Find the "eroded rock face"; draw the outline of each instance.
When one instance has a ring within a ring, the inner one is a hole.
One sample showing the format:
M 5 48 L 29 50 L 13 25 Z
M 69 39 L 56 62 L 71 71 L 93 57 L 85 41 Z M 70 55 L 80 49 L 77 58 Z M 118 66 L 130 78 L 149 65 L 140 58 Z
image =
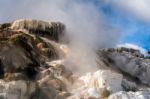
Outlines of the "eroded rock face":
M 6 24 L 1 25 L 0 34 L 0 52 L 1 70 L 2 68 L 1 77 L 4 77 L 4 73 L 2 72 L 7 72 L 11 73 L 18 72 L 26 72 L 30 74 L 32 72 L 36 73 L 37 72 L 37 68 L 45 61 L 43 60 L 54 60 L 59 58 L 59 54 L 60 50 L 59 51 L 59 45 L 58 45 L 52 42 L 54 41 L 48 42 L 44 40 L 46 39 L 41 38 L 39 33 L 43 33 L 46 37 L 54 38 L 52 40 L 58 41 L 60 36 L 64 30 L 64 25 L 60 23 L 56 23 L 54 22 L 50 23 L 42 21 L 32 20 L 17 20 L 12 23 L 8 24 L 4 25 Z
M 76 99 L 92 99 L 90 98 L 95 99 L 99 99 L 108 97 L 110 94 L 120 91 L 122 91 L 122 85 L 121 87 L 122 79 L 122 75 L 108 70 L 99 70 L 97 71 L 92 73 L 91 71 L 91 73 L 87 73 L 85 76 L 79 77 L 77 81 L 75 82 L 74 86 L 75 86 L 72 90 L 73 95 L 72 97 Z
M 62 23 L 58 22 L 47 22 L 36 20 L 16 20 L 18 21 L 14 21 L 11 26 L 10 28 L 14 30 L 20 30 L 24 29 L 28 31 L 29 33 L 33 33 L 37 35 L 43 36 L 52 40 L 59 41 L 60 37 L 60 36 L 64 35 L 63 32 L 64 34 L 65 27 Z
M 108 70 L 100 70 L 94 73 L 95 74 L 90 73 L 85 76 L 81 77 L 80 79 L 84 81 L 85 85 L 86 86 L 91 87 L 95 88 L 94 87 L 99 89 L 104 88 L 105 88 L 111 92 L 113 93 L 119 91 L 123 90 L 122 89 L 121 85 L 122 79 L 122 75 L 120 74 L 115 73 Z
M 137 91 L 138 88 L 137 87 L 136 83 L 134 82 L 129 81 L 125 79 L 123 79 L 122 82 L 122 84 L 121 84 L 125 92 L 126 91 Z
M 19 80 L 21 81 L 16 81 L 6 82 L 2 80 L 0 80 L 0 99 L 27 99 L 35 90 L 36 86 L 34 82 L 23 81 Z
M 108 99 L 150 99 L 150 92 L 149 91 L 145 91 L 131 92 L 124 92 L 123 91 L 113 94 L 111 96 L 110 95 Z
M 26 38 L 25 35 L 21 34 L 17 35 L 16 35 L 12 37 L 9 37 L 9 39 L 3 42 L 1 40 L 0 45 L 1 49 L 0 50 L 0 59 L 2 64 L 1 67 L 2 68 L 4 72 L 14 73 L 15 72 L 19 69 L 24 69 L 29 68 L 33 66 L 34 69 L 35 69 L 34 67 L 38 67 L 40 65 L 40 61 L 39 61 L 40 59 L 37 48 L 35 48 L 33 44 L 30 41 L 29 43 L 29 39 Z
M 111 49 L 106 49 L 100 50 L 98 56 L 99 54 L 99 58 L 100 60 L 102 59 L 106 66 L 111 67 L 114 69 L 115 69 L 124 73 L 125 74 L 129 75 L 134 78 L 140 81 L 141 83 L 149 85 L 150 83 L 150 59 L 148 59 L 144 58 L 144 57 L 138 50 L 123 48 L 113 49 L 113 48 Z
M 127 99 L 135 98 L 144 97 L 143 99 L 149 97 L 149 91 L 140 91 L 138 85 L 143 85 L 147 87 L 150 82 L 149 73 L 150 75 L 150 62 L 149 58 L 146 58 L 137 50 L 125 48 L 121 48 L 113 49 L 115 48 L 103 49 L 98 50 L 98 56 L 97 63 L 100 68 L 94 72 L 90 72 L 85 75 L 81 75 L 79 76 L 71 71 L 69 70 L 73 70 L 71 66 L 77 64 L 70 62 L 67 57 L 71 51 L 66 43 L 62 45 L 61 39 L 64 35 L 65 27 L 62 23 L 58 22 L 47 22 L 35 20 L 18 20 L 11 23 L 1 24 L 0 27 L 0 90 L 0 99 L 91 99 L 108 98 L 119 99 L 124 99 L 124 97 Z M 137 83 L 137 80 L 143 83 L 141 84 Z M 138 91 L 136 92 L 129 92 L 131 91 Z M 123 91 L 129 91 L 127 92 L 121 92 Z
M 0 98 L 3 99 L 63 99 L 64 96 L 62 94 L 60 95 L 59 96 L 60 92 L 66 91 L 65 83 L 63 83 L 62 79 L 66 71 L 65 72 L 66 69 L 62 65 L 54 67 L 53 65 L 49 65 L 45 62 L 50 62 L 54 60 L 58 59 L 64 55 L 64 51 L 60 48 L 60 44 L 56 43 L 60 40 L 60 37 L 64 35 L 63 34 L 65 27 L 62 23 L 56 22 L 47 22 L 35 20 L 18 20 L 11 23 L 9 23 L 0 25 L 0 80 Z M 60 71 L 60 75 L 57 75 L 59 71 Z

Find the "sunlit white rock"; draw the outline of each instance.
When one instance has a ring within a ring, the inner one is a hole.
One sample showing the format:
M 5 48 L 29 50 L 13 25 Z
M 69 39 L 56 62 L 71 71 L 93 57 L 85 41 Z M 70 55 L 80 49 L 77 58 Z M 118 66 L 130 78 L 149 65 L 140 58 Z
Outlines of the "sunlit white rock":
M 99 90 L 98 90 L 95 88 L 89 88 L 88 91 L 89 96 L 93 97 L 98 98 L 100 97 L 100 93 Z
M 29 20 L 19 19 L 21 20 L 17 20 L 12 23 L 11 29 L 24 29 L 25 27 L 30 29 L 31 28 L 36 28 L 34 29 L 39 28 L 40 28 L 44 30 L 47 28 L 51 28 L 52 26 L 52 24 L 48 22 L 33 20 L 27 19 Z
M 54 60 L 56 61 L 46 62 L 46 63 L 51 66 L 55 66 L 54 67 L 57 65 L 60 65 L 64 63 L 64 60 Z
M 109 91 L 114 92 L 121 91 L 122 89 L 121 85 L 122 79 L 123 78 L 121 74 L 115 73 L 109 70 L 100 70 L 94 73 L 87 73 L 87 75 L 80 78 L 80 80 L 83 80 L 86 87 L 92 88 L 91 87 L 95 88 L 99 90 L 102 88 L 107 88 Z
M 80 77 L 77 81 L 77 87 L 74 87 L 72 91 L 74 97 L 77 97 L 72 99 L 78 99 L 78 97 L 80 97 L 79 99 L 81 99 L 81 97 L 85 97 L 83 98 L 87 99 L 87 97 L 92 97 L 98 99 L 102 97 L 101 95 L 105 88 L 111 93 L 114 93 L 118 91 L 122 91 L 122 88 L 121 83 L 123 78 L 121 74 L 116 73 L 109 70 L 99 70 L 97 71 L 92 73 L 90 72 L 88 73 L 84 76 Z M 76 94 L 78 95 L 75 95 Z
M 150 92 L 149 91 L 145 91 L 133 92 L 128 92 L 120 91 L 122 92 L 118 92 L 114 94 L 111 95 L 111 97 L 110 95 L 108 99 L 150 99 Z
M 30 83 L 29 84 L 28 86 L 26 81 L 14 81 L 6 82 L 2 80 L 0 80 L 0 99 L 25 99 L 30 96 L 28 95 L 33 92 L 35 89 L 35 85 L 34 85 Z
M 60 44 L 60 49 L 67 55 L 69 51 L 69 49 L 67 45 L 62 44 L 61 46 Z

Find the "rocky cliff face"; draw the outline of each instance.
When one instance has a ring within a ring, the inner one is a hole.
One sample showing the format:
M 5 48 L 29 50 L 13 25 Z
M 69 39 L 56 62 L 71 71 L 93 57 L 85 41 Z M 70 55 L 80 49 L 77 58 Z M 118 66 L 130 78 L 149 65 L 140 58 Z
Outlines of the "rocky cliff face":
M 53 67 L 45 63 L 48 61 L 52 61 L 58 59 L 59 59 L 64 55 L 64 51 L 60 49 L 61 45 L 55 42 L 59 42 L 59 38 L 64 35 L 63 34 L 65 29 L 65 27 L 62 23 L 52 22 L 48 22 L 33 20 L 18 20 L 11 23 L 3 24 L 0 25 L 0 69 L 1 85 L 4 89 L 1 88 L 1 95 L 2 99 L 26 99 L 32 97 L 31 99 L 38 99 L 33 97 L 38 97 L 35 95 L 38 95 L 44 99 L 42 95 L 44 95 L 43 90 L 51 90 L 54 94 L 50 95 L 51 98 L 44 98 L 46 99 L 50 99 L 57 96 L 55 91 L 57 90 L 51 85 L 48 85 L 51 88 L 41 89 L 42 88 L 47 85 L 40 85 L 37 84 L 40 79 L 42 79 L 42 74 L 45 69 L 46 74 L 51 76 L 47 78 L 53 78 L 55 79 L 51 79 L 48 83 L 56 83 L 56 87 L 61 88 L 57 83 L 63 83 L 53 77 L 55 73 L 51 73 Z M 33 88 L 28 88 L 30 84 L 34 84 Z M 32 92 L 28 91 L 28 89 L 34 90 Z M 49 67 L 52 67 L 50 72 Z M 61 72 L 61 68 L 60 66 L 60 70 Z M 7 87 L 9 88 L 4 88 Z
M 65 25 L 59 22 L 47 22 L 35 20 L 18 20 L 11 23 L 0 24 L 0 88 L 0 99 L 98 99 L 102 98 L 117 99 L 150 99 L 150 93 L 149 89 L 150 83 L 150 59 L 145 57 L 137 50 L 126 48 L 116 48 L 100 49 L 96 52 L 98 57 L 96 61 L 98 69 L 94 72 L 90 72 L 84 75 L 77 75 L 72 73 L 74 72 L 70 70 L 67 63 L 71 64 L 71 62 L 68 62 L 67 58 L 68 50 L 69 52 L 68 44 L 60 42 L 65 35 Z M 75 64 L 72 63 L 72 65 L 77 65 Z
M 128 77 L 130 77 L 134 78 L 138 81 L 143 84 L 145 84 L 149 86 L 150 79 L 148 75 L 150 75 L 150 60 L 149 58 L 145 58 L 143 54 L 140 53 L 140 51 L 132 49 L 126 48 L 119 48 L 113 49 L 114 48 L 110 49 L 103 49 L 98 52 L 98 54 L 100 58 L 99 58 L 100 60 L 103 59 L 108 68 L 110 66 L 111 68 L 115 68 L 115 70 L 119 70 L 118 71 L 128 75 Z
M 108 98 L 111 99 L 148 99 L 150 98 L 150 94 L 149 89 L 150 79 L 148 75 L 150 75 L 150 59 L 142 54 L 141 54 L 139 50 L 132 49 L 128 48 L 110 48 L 106 49 L 100 49 L 98 52 L 98 54 L 99 58 L 98 63 L 102 63 L 98 65 L 100 66 L 98 67 L 102 67 L 104 69 L 111 69 L 111 70 L 123 75 L 123 78 L 121 86 L 122 86 L 123 90 L 123 91 L 113 94 Z

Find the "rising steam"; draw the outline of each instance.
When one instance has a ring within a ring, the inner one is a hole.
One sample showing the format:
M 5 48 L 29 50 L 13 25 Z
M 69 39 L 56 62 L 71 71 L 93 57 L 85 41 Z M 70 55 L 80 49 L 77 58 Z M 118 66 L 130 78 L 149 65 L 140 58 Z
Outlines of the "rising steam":
M 12 0 L 14 1 L 8 0 L 4 0 L 6 1 L 0 1 L 0 3 L 4 3 L 6 5 L 0 7 L 0 11 L 1 13 L 0 18 L 0 22 L 6 22 L 18 19 L 23 19 L 21 18 L 30 19 L 38 19 L 48 21 L 60 21 L 66 25 L 66 34 L 70 41 L 69 45 L 70 51 L 69 55 L 68 59 L 74 63 L 79 63 L 76 65 L 79 65 L 77 71 L 84 72 L 90 71 L 92 70 L 96 70 L 96 64 L 95 60 L 96 56 L 94 51 L 99 48 L 104 47 L 114 47 L 117 42 L 119 37 L 118 30 L 109 25 L 109 24 L 99 9 L 95 6 L 95 4 L 89 1 L 79 0 L 27 0 Z

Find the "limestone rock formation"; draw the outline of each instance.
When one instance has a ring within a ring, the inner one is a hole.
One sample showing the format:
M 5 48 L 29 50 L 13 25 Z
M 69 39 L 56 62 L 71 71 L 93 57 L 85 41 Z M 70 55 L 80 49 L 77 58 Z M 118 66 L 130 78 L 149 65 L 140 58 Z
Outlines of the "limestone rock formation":
M 4 72 L 15 72 L 20 71 L 27 72 L 29 73 L 30 71 L 36 73 L 38 65 L 39 67 L 43 61 L 44 60 L 46 59 L 53 60 L 57 59 L 59 56 L 57 50 L 58 48 L 56 44 L 52 42 L 50 43 L 51 42 L 48 43 L 38 35 L 32 35 L 32 31 L 30 30 L 34 30 L 34 33 L 51 33 L 49 34 L 48 34 L 51 38 L 56 39 L 58 40 L 59 32 L 61 36 L 61 32 L 64 28 L 64 25 L 58 23 L 54 23 L 54 21 L 52 24 L 47 22 L 40 21 L 34 20 L 19 20 L 7 25 L 1 25 L 0 34 L 0 53 L 1 71 Z M 19 29 L 24 29 L 28 30 L 28 32 L 21 30 Z M 1 77 L 4 76 L 4 73 L 0 73 L 2 74 Z M 39 28 L 42 31 L 38 31 Z M 52 36 L 56 34 L 58 36 Z M 52 30 L 54 29 L 55 31 Z
M 89 73 L 85 76 L 81 77 L 80 79 L 84 81 L 85 85 L 85 86 L 95 88 L 101 89 L 105 88 L 111 92 L 112 93 L 119 91 L 123 90 L 122 89 L 121 85 L 122 79 L 122 75 L 120 74 L 118 74 L 108 70 L 100 70 L 94 73 L 95 74 Z
M 0 80 L 0 99 L 27 99 L 35 90 L 36 86 L 34 82 L 26 81 L 20 81 L 22 80 L 18 81 L 14 81 L 6 82 L 2 80 Z
M 66 73 L 65 69 L 66 70 L 63 65 L 57 65 L 55 68 L 53 65 L 49 65 L 45 62 L 50 62 L 57 59 L 61 58 L 65 53 L 62 49 L 60 44 L 56 43 L 60 41 L 60 37 L 64 35 L 63 34 L 65 27 L 62 23 L 58 22 L 47 22 L 35 20 L 18 20 L 11 23 L 1 24 L 0 27 L 0 80 L 1 78 L 0 85 L 1 86 L 0 93 L 0 98 L 3 99 L 38 99 L 36 98 L 43 99 L 63 99 L 63 94 L 59 95 L 60 92 L 65 91 L 66 88 L 64 83 L 63 82 L 60 78 L 64 76 L 71 75 Z M 33 82 L 32 87 L 30 85 L 31 84 L 27 82 Z M 60 73 L 61 74 L 57 75 L 59 71 Z M 28 89 L 28 87 L 31 87 L 31 89 Z
M 137 86 L 135 82 L 132 82 L 125 79 L 123 79 L 122 82 L 122 84 L 121 84 L 124 90 L 127 91 L 137 91 Z
M 144 84 L 145 84 L 149 85 L 150 83 L 150 59 L 144 58 L 144 56 L 137 50 L 125 48 L 119 48 L 113 49 L 114 48 L 110 49 L 103 49 L 98 52 L 99 57 L 100 61 L 103 61 L 106 66 L 106 67 L 110 67 L 113 68 L 113 69 L 118 71 L 124 73 L 124 75 L 128 76 L 129 78 L 129 76 Z
M 34 34 L 42 36 L 47 37 L 52 40 L 59 41 L 60 37 L 61 36 L 62 36 L 65 29 L 65 27 L 62 23 L 58 22 L 47 22 L 35 20 L 24 20 L 20 19 L 22 20 L 17 20 L 12 23 L 10 27 L 11 29 L 16 30 L 26 30 L 30 33 L 34 33 Z
M 126 92 L 123 91 L 113 94 L 111 96 L 110 95 L 108 99 L 150 99 L 150 92 L 149 91 L 145 91 L 131 92 Z
M 78 99 L 92 99 L 90 98 L 95 99 L 105 98 L 107 97 L 111 94 L 119 91 L 122 91 L 122 85 L 121 87 L 122 79 L 122 75 L 108 70 L 97 70 L 99 71 L 88 73 L 84 76 L 76 78 L 78 79 L 74 82 L 74 87 L 72 88 L 71 93 L 73 93 L 73 96 L 72 94 L 71 99 L 73 98 Z
M 0 24 L 0 99 L 106 99 L 104 98 L 113 99 L 150 99 L 150 94 L 149 90 L 144 90 L 149 88 L 150 84 L 150 58 L 146 57 L 137 50 L 128 48 L 110 48 L 100 49 L 96 52 L 98 57 L 95 61 L 97 64 L 97 70 L 95 71 L 89 72 L 83 75 L 79 75 L 74 72 L 74 68 L 77 68 L 78 66 L 75 62 L 71 62 L 68 56 L 71 51 L 68 46 L 68 42 L 62 42 L 62 38 L 64 38 L 65 34 L 65 25 L 59 22 L 48 22 L 36 20 L 17 20 L 11 23 Z M 83 68 L 87 69 L 86 64 Z

